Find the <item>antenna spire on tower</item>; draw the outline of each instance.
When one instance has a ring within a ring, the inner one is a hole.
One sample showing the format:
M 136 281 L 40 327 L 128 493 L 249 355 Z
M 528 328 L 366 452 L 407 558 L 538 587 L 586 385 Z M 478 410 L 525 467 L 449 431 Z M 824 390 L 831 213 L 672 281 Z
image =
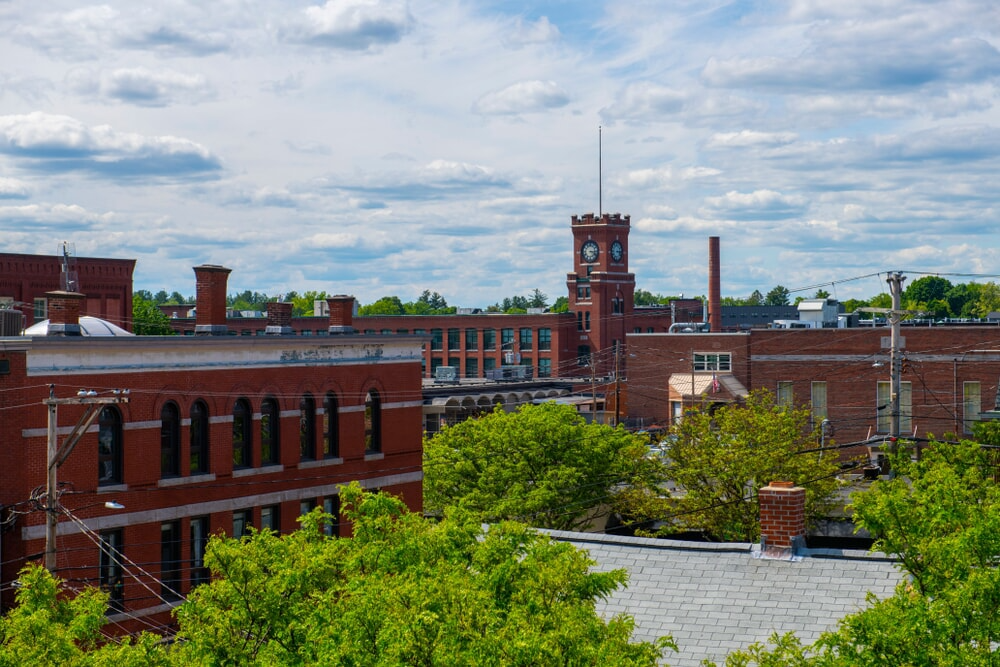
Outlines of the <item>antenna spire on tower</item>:
M 599 198 L 598 217 L 599 219 L 603 216 L 602 183 L 602 128 L 599 124 Z

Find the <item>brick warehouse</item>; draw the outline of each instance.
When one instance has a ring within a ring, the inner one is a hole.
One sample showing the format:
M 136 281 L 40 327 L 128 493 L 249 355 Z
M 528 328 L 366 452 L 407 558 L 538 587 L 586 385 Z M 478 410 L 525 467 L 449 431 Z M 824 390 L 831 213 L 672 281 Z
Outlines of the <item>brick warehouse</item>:
M 631 360 L 628 386 L 630 415 L 665 424 L 681 416 L 684 407 L 699 403 L 729 403 L 760 387 L 772 391 L 781 402 L 810 407 L 817 423 L 827 419 L 826 436 L 839 443 L 862 442 L 887 436 L 890 430 L 888 328 L 861 328 L 843 329 L 757 329 L 739 333 L 628 335 L 627 342 Z M 902 327 L 901 435 L 921 437 L 971 434 L 972 425 L 995 406 L 1000 368 L 1000 326 L 958 326 Z
M 219 317 L 218 294 L 225 295 L 228 268 L 196 267 L 200 330 L 207 334 L 192 337 L 74 336 L 74 323 L 85 297 L 77 293 L 48 292 L 50 323 L 67 335 L 0 338 L 0 440 L 5 444 L 0 499 L 5 509 L 0 576 L 4 606 L 11 605 L 17 572 L 26 561 L 40 562 L 46 549 L 46 518 L 37 501 L 46 488 L 47 398 L 67 399 L 58 406 L 58 442 L 66 442 L 86 407 L 72 402 L 80 388 L 108 398 L 113 390 L 129 389 L 128 403 L 106 405 L 58 470 L 60 502 L 70 513 L 59 517 L 55 572 L 72 584 L 99 584 L 113 595 L 111 620 L 131 631 L 149 623 L 168 623 L 167 610 L 206 576 L 200 559 L 207 534 L 240 534 L 249 526 L 291 531 L 299 514 L 319 505 L 336 514 L 339 485 L 353 480 L 401 496 L 412 510 L 421 510 L 421 356 L 423 336 L 371 336 L 353 332 L 349 297 L 332 298 L 327 337 L 282 336 L 283 326 L 276 324 L 271 336 L 249 338 L 226 336 L 224 302 Z M 102 553 L 100 545 L 121 553 L 121 565 Z M 107 500 L 122 504 L 124 509 L 106 509 Z

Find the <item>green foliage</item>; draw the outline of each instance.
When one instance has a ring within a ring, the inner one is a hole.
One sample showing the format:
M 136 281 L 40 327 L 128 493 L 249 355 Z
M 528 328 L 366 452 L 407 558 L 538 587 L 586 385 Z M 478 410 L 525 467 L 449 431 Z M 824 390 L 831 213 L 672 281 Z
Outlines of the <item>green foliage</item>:
M 664 503 L 661 509 L 669 523 L 662 531 L 701 530 L 715 540 L 755 542 L 759 539 L 759 508 L 756 490 L 772 481 L 791 481 L 806 488 L 806 511 L 808 519 L 825 516 L 832 503 L 837 483 L 834 476 L 839 467 L 837 453 L 810 451 L 818 447 L 819 431 L 810 429 L 809 410 L 777 405 L 769 391 L 752 391 L 744 405 L 724 405 L 712 413 L 706 409 L 688 411 L 680 422 L 672 427 L 664 446 L 665 475 L 685 491 Z
M 159 309 L 155 303 L 136 292 L 133 296 L 132 331 L 137 335 L 174 335 L 175 333 L 171 327 L 169 317 Z
M 752 294 L 748 297 L 746 301 L 746 305 L 754 306 L 758 306 L 764 304 L 764 298 L 759 290 L 754 290 Z
M 313 316 L 315 311 L 314 302 L 318 300 L 326 300 L 329 296 L 326 291 L 309 290 L 300 295 L 295 291 L 291 291 L 284 295 L 283 300 L 292 303 L 293 306 L 292 311 L 293 317 Z
M 393 316 L 406 314 L 406 310 L 398 296 L 385 296 L 371 304 L 359 307 L 359 315 L 364 316 L 369 316 L 386 315 Z
M 267 302 L 273 300 L 267 295 L 260 292 L 245 290 L 245 291 L 227 296 L 227 307 L 237 311 L 265 311 Z
M 550 313 L 562 313 L 569 312 L 568 297 L 564 296 L 558 297 L 550 308 Z
M 991 281 L 980 286 L 977 293 L 975 302 L 970 309 L 971 315 L 975 317 L 985 317 L 990 313 L 996 311 L 1000 311 L 1000 287 Z
M 783 286 L 779 285 L 768 292 L 763 303 L 766 305 L 773 306 L 784 306 L 789 304 L 789 290 Z
M 903 290 L 902 299 L 918 303 L 925 303 L 936 300 L 943 300 L 946 296 L 953 286 L 951 282 L 944 278 L 937 276 L 923 276 L 914 280 Z
M 487 522 L 516 518 L 537 527 L 570 530 L 584 529 L 618 503 L 627 487 L 652 488 L 660 481 L 657 464 L 645 458 L 647 439 L 607 425 L 587 424 L 572 406 L 549 403 L 524 406 L 509 414 L 498 406 L 492 413 L 451 426 L 424 440 L 424 499 L 427 510 L 438 511 L 457 505 Z

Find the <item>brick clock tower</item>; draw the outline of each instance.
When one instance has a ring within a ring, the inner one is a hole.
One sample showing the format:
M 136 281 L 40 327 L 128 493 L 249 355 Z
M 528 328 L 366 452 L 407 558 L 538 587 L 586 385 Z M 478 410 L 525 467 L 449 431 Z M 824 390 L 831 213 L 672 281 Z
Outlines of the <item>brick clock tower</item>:
M 620 345 L 624 343 L 625 333 L 632 317 L 636 276 L 628 271 L 628 239 L 630 228 L 630 217 L 617 214 L 604 214 L 598 218 L 591 214 L 571 217 L 574 242 L 574 272 L 567 275 L 568 301 L 570 312 L 576 314 L 577 356 L 593 360 L 598 375 L 611 375 L 614 371 Z

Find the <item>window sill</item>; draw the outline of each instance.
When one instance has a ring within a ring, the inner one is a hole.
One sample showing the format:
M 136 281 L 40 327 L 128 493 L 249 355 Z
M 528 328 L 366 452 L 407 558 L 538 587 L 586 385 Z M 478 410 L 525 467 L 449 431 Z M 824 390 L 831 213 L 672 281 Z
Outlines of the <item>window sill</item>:
M 306 469 L 323 467 L 343 464 L 344 460 L 342 457 L 334 457 L 325 459 L 301 461 L 298 465 L 298 469 Z
M 385 455 L 381 452 L 374 452 L 370 453 L 366 453 L 364 457 L 364 461 L 374 461 L 383 460 Z
M 216 478 L 214 474 L 206 473 L 196 474 L 184 477 L 176 477 L 160 479 L 157 483 L 157 487 L 171 487 L 189 484 L 215 481 Z
M 128 491 L 128 485 L 123 483 L 114 484 L 99 485 L 97 489 L 97 493 L 117 493 L 121 492 Z
M 280 472 L 284 471 L 284 466 L 280 464 L 271 464 L 258 468 L 248 468 L 234 469 L 232 475 L 234 478 L 266 474 Z

